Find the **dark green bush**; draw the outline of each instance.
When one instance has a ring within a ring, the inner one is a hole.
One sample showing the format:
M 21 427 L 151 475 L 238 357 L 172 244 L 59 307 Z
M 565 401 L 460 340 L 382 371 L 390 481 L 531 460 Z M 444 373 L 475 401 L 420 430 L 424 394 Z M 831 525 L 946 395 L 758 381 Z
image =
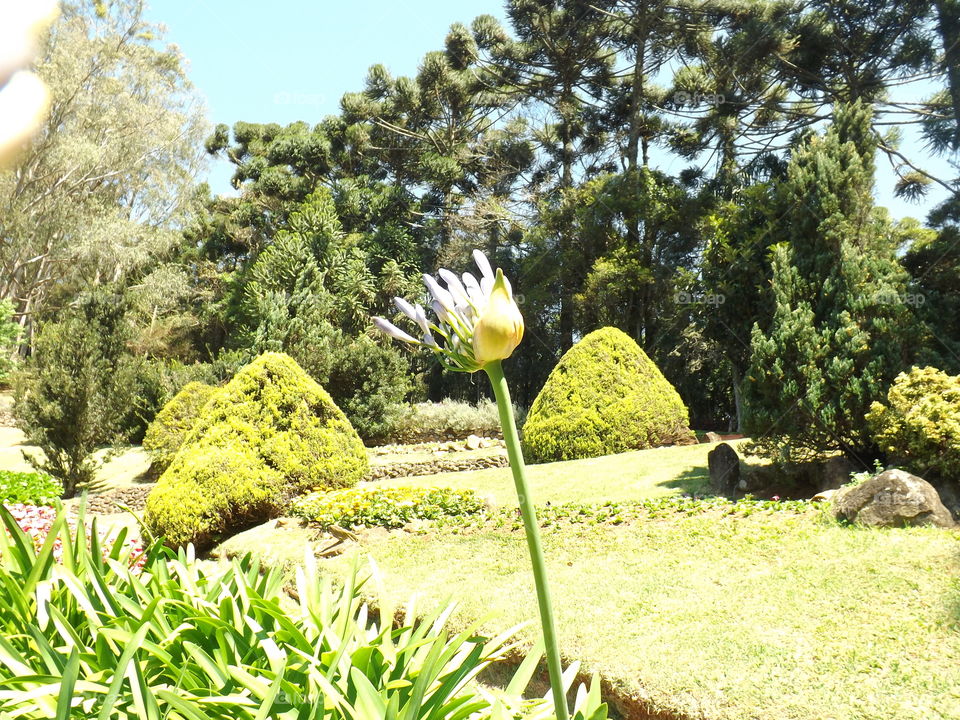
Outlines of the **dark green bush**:
M 35 466 L 59 479 L 68 498 L 93 481 L 98 464 L 93 454 L 99 447 L 122 441 L 124 421 L 133 405 L 137 362 L 127 353 L 126 342 L 130 334 L 121 297 L 99 292 L 84 298 L 63 314 L 61 321 L 42 325 L 36 337 L 32 354 L 17 377 L 14 414 L 29 443 L 40 447 L 44 456 L 31 459 Z
M 523 427 L 524 448 L 532 460 L 547 461 L 592 457 L 689 440 L 688 413 L 680 397 L 656 366 L 633 340 L 620 330 L 608 327 L 590 333 L 566 353 L 554 369 L 533 404 Z
M 143 448 L 150 454 L 152 462 L 151 468 L 153 472 L 159 474 L 167 469 L 199 416 L 201 410 L 217 389 L 201 382 L 189 382 L 170 400 L 156 416 L 147 429 L 143 441 Z
M 47 473 L 39 472 L 17 472 L 0 470 L 0 503 L 9 504 L 50 505 L 56 499 L 60 497 L 63 491 L 62 485 L 54 478 Z
M 909 372 L 898 375 L 888 393 L 886 403 L 874 402 L 865 417 L 876 443 L 890 458 L 912 471 L 921 475 L 930 474 L 938 478 L 960 481 L 960 376 L 953 376 L 931 367 L 920 368 L 914 367 Z
M 407 487 L 370 487 L 315 492 L 298 499 L 292 506 L 293 513 L 325 528 L 335 525 L 347 528 L 360 525 L 398 528 L 415 519 L 436 519 L 440 517 L 475 514 L 484 510 L 484 503 L 475 492 L 467 489 Z
M 148 527 L 175 545 L 191 542 L 202 548 L 233 531 L 280 514 L 294 497 L 314 489 L 351 487 L 368 471 L 366 452 L 358 435 L 327 393 L 287 355 L 268 352 L 240 371 L 225 387 L 217 391 L 205 405 L 182 446 L 148 498 L 145 517 Z

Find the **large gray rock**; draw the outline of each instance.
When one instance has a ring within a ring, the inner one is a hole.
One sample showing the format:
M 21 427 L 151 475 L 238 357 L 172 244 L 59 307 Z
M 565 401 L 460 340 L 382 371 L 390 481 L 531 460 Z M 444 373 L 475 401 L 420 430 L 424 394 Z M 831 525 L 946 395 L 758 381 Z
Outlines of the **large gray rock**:
M 708 464 L 710 484 L 715 491 L 723 495 L 732 495 L 737 488 L 740 481 L 740 459 L 733 447 L 726 443 L 721 443 L 708 453 Z
M 898 527 L 920 525 L 934 525 L 942 527 L 954 527 L 953 517 L 941 501 L 936 489 L 924 479 L 901 470 L 886 471 L 858 485 L 841 491 L 834 498 L 833 511 L 837 518 L 870 526 L 887 527 Z

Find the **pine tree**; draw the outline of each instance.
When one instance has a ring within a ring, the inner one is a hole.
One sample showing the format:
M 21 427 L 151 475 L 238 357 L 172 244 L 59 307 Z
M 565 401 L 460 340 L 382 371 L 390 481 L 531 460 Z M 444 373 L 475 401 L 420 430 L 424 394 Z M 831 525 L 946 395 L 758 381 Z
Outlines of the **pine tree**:
M 859 102 L 841 109 L 825 137 L 815 137 L 795 152 L 780 193 L 781 215 L 778 224 L 786 241 L 776 246 L 772 258 L 774 314 L 769 333 L 755 326 L 751 338 L 752 357 L 744 388 L 747 415 L 746 424 L 762 452 L 786 460 L 800 460 L 840 451 L 852 459 L 865 462 L 876 453 L 863 419 L 872 401 L 881 398 L 898 372 L 905 368 L 916 322 L 905 302 L 906 277 L 897 260 L 889 226 L 873 208 L 872 197 L 874 146 L 871 139 L 869 108 Z

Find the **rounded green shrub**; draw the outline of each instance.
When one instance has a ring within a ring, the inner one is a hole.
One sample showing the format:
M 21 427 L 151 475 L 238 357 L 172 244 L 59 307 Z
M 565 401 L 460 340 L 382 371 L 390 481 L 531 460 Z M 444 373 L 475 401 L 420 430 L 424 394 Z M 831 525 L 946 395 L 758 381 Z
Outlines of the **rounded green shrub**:
M 552 372 L 532 405 L 523 428 L 524 448 L 530 458 L 538 462 L 593 457 L 668 444 L 689 439 L 688 412 L 677 392 L 643 351 L 629 336 L 616 328 L 608 327 L 590 333 L 565 354 Z
M 366 452 L 360 438 L 330 396 L 289 357 L 279 353 L 266 353 L 238 372 L 226 386 L 214 393 L 204 406 L 180 449 L 147 499 L 145 522 L 155 534 L 165 536 L 172 546 L 192 542 L 200 549 L 239 529 L 281 514 L 295 497 L 311 490 L 340 488 L 354 485 L 368 470 Z
M 187 383 L 161 410 L 153 421 L 148 427 L 143 440 L 143 448 L 150 454 L 152 462 L 151 470 L 158 475 L 167 469 L 199 416 L 201 410 L 217 389 L 211 386 L 197 381 Z
M 874 402 L 865 417 L 874 440 L 881 450 L 913 472 L 923 475 L 928 473 L 942 479 L 960 480 L 960 376 L 951 376 L 933 367 L 915 368 L 898 375 L 888 393 L 886 404 Z

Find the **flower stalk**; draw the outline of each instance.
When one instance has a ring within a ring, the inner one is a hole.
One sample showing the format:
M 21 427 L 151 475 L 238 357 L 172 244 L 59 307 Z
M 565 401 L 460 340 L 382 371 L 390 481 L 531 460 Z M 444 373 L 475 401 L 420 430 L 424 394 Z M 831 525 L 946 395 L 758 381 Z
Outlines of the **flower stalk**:
M 515 485 L 532 565 L 545 647 L 546 659 L 557 720 L 568 720 L 569 716 L 562 678 L 562 668 L 552 605 L 547 578 L 546 567 L 535 506 L 531 497 L 525 471 L 525 465 L 515 421 L 508 385 L 501 364 L 498 360 L 487 364 L 483 368 L 490 379 L 498 409 L 500 421 Z
M 440 269 L 437 274 L 447 287 L 428 274 L 422 277 L 432 299 L 430 306 L 436 316 L 436 322 L 429 320 L 422 306 L 412 304 L 404 298 L 394 298 L 395 307 L 417 327 L 419 337 L 415 337 L 381 316 L 372 318 L 374 325 L 387 335 L 408 345 L 429 348 L 446 368 L 453 371 L 472 373 L 482 369 L 487 373 L 493 388 L 517 493 L 532 565 L 556 720 L 570 720 L 563 685 L 561 662 L 536 511 L 525 476 L 525 467 L 508 387 L 502 368 L 502 360 L 510 357 L 523 338 L 524 323 L 509 282 L 500 269 L 494 270 L 483 253 L 475 249 L 473 256 L 480 271 L 480 279 L 467 272 L 460 277 L 446 269 Z

